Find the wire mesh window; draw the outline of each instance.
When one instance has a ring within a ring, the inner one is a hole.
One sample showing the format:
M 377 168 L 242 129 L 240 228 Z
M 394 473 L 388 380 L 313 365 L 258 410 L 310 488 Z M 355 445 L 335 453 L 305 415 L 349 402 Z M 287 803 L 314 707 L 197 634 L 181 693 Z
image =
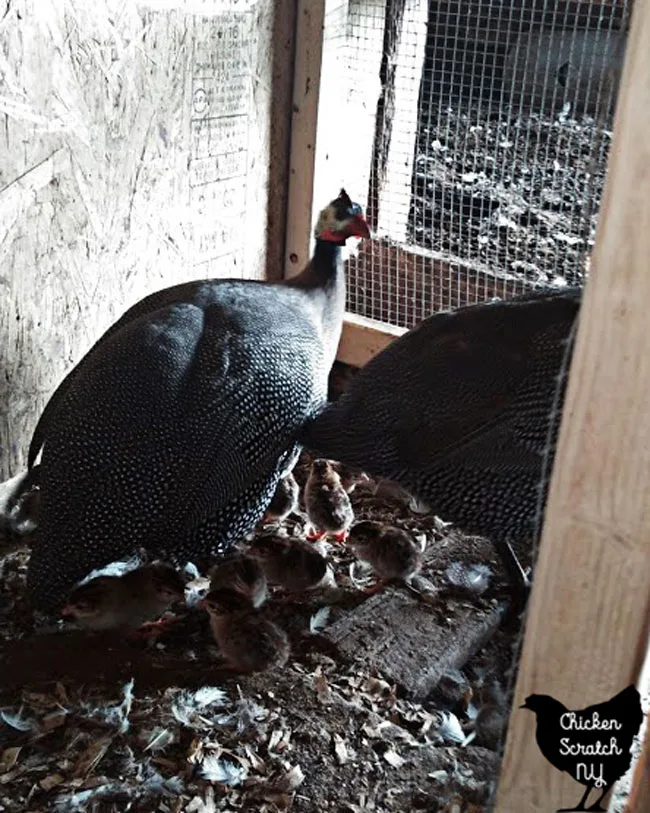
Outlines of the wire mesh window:
M 497 297 L 511 296 L 541 285 L 581 284 L 587 272 L 606 169 L 614 104 L 623 55 L 630 0 L 572 0 L 568 2 L 493 0 L 434 2 L 419 0 L 332 0 L 326 19 L 325 43 L 335 37 L 347 89 L 347 120 L 363 187 L 374 236 L 348 262 L 348 309 L 355 313 L 407 328 L 436 311 Z M 372 132 L 366 137 L 354 110 L 372 107 Z

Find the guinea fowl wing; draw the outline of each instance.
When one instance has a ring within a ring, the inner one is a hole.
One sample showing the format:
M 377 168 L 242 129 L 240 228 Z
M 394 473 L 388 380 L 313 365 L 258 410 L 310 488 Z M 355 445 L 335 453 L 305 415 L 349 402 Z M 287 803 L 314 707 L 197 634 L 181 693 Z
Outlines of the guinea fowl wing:
M 50 397 L 38 421 L 31 440 L 28 455 L 28 467 L 31 469 L 47 437 L 48 430 L 62 405 L 66 394 L 79 375 L 83 375 L 88 360 L 108 339 L 127 325 L 144 315 L 152 313 L 164 307 L 194 299 L 202 294 L 208 294 L 211 284 L 204 281 L 193 281 L 174 286 L 154 293 L 137 302 L 103 333 L 78 364 L 70 370 Z
M 291 448 L 301 420 L 314 411 L 321 396 L 311 365 L 318 365 L 318 344 L 310 340 L 308 324 L 302 329 L 294 304 L 279 297 L 272 315 L 262 312 L 248 288 L 221 287 L 224 303 L 176 304 L 134 319 L 107 339 L 82 361 L 84 376 L 75 378 L 66 389 L 48 428 L 42 463 L 43 508 L 40 540 L 33 553 L 29 574 L 30 587 L 44 605 L 55 605 L 69 586 L 92 569 L 129 553 L 137 544 L 162 553 L 167 540 L 176 558 L 200 552 L 208 535 L 218 549 L 219 533 L 228 524 L 234 534 L 241 531 L 227 511 L 247 515 L 251 525 L 258 517 L 259 505 L 236 503 L 260 493 L 269 500 L 287 452 Z M 200 539 L 193 532 L 203 523 L 205 532 Z

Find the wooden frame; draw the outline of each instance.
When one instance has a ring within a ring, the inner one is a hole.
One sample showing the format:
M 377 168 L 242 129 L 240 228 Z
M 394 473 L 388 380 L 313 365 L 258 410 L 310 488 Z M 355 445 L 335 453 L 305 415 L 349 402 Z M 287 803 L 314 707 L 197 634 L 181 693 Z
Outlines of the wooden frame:
M 646 326 L 650 289 L 650 175 L 650 141 L 650 0 L 635 4 L 616 118 L 615 132 L 596 246 L 582 308 L 536 574 L 497 799 L 495 813 L 547 813 L 572 801 L 577 785 L 546 762 L 535 744 L 533 715 L 516 710 L 529 693 L 552 694 L 572 709 L 603 701 L 637 679 L 648 648 L 650 574 L 650 356 Z M 400 330 L 347 315 L 338 358 L 360 366 L 399 334 Z M 648 807 L 649 744 L 646 740 L 633 780 L 628 812 Z M 299 200 L 311 212 L 310 202 L 304 193 L 308 183 L 313 189 L 314 151 L 310 149 L 308 179 L 301 190 L 294 181 L 294 203 Z M 298 49 L 306 49 L 302 64 L 298 53 L 298 76 L 306 63 L 315 76 L 315 44 L 297 39 Z M 317 109 L 312 105 L 299 126 L 316 134 Z M 302 139 L 292 141 L 292 167 L 306 164 L 297 151 Z M 298 233 L 293 223 L 290 232 L 295 247 Z M 301 213 L 304 244 L 306 215 Z
M 650 175 L 650 144 L 647 138 L 650 120 L 650 1 L 635 4 L 615 123 L 614 137 L 591 272 L 584 296 L 536 572 L 497 799 L 496 813 L 518 810 L 543 813 L 565 806 L 575 797 L 576 782 L 553 768 L 542 756 L 535 743 L 533 714 L 516 710 L 529 693 L 551 694 L 570 708 L 580 708 L 609 698 L 639 677 L 648 647 L 650 574 L 650 366 L 648 362 L 647 305 L 650 300 Z M 637 771 L 647 771 L 647 747 Z M 644 785 L 637 777 L 634 788 Z

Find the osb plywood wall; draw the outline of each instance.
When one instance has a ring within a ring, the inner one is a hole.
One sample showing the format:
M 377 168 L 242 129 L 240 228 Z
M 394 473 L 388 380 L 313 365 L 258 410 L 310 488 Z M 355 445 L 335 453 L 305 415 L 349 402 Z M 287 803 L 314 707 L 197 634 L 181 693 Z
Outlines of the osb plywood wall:
M 22 465 L 32 431 L 44 403 L 63 376 L 97 338 L 128 306 L 152 291 L 192 278 L 224 276 L 263 278 L 267 262 L 280 273 L 283 189 L 289 134 L 293 0 L 0 0 L 0 409 L 0 478 L 5 479 Z

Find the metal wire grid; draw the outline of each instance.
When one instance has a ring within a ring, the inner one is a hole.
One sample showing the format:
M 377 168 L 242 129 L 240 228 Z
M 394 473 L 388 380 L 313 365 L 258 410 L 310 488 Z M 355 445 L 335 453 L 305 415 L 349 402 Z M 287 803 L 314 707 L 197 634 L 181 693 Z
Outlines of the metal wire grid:
M 429 3 L 423 43 L 422 0 L 387 0 L 380 16 L 376 3 L 350 3 L 347 36 L 355 40 L 347 75 L 358 82 L 364 71 L 380 70 L 381 84 L 367 206 L 377 237 L 348 262 L 348 309 L 353 312 L 407 328 L 434 312 L 495 297 L 508 297 L 540 285 L 581 284 L 592 247 L 609 146 L 614 94 L 629 0 L 513 3 L 502 0 L 478 0 Z M 378 25 L 383 29 L 384 54 L 377 55 Z

